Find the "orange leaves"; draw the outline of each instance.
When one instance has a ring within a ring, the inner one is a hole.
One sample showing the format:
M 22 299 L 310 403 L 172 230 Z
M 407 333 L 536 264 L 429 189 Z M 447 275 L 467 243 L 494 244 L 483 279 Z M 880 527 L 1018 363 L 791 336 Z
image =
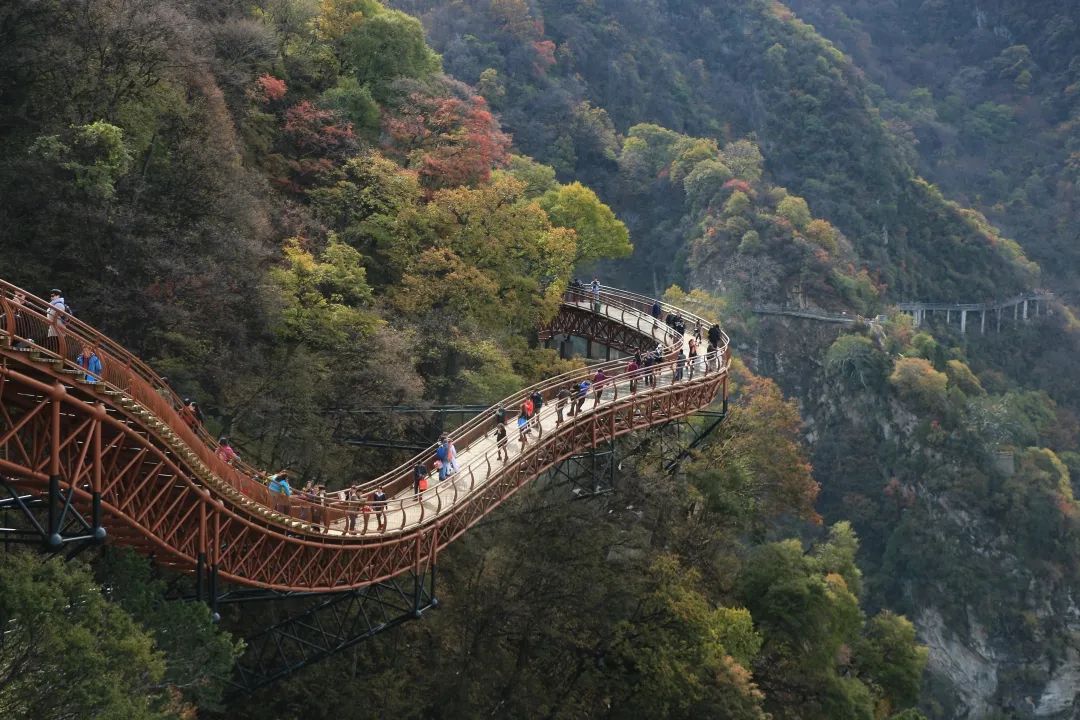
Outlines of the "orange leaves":
M 284 81 L 268 74 L 262 74 L 256 81 L 256 86 L 254 92 L 255 99 L 262 104 L 280 100 L 284 97 L 287 91 L 287 85 Z

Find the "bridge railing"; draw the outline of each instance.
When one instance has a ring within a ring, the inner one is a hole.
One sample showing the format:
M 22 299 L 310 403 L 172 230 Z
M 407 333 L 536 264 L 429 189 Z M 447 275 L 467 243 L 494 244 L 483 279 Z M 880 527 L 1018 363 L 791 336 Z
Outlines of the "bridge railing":
M 475 442 L 481 439 L 492 425 L 498 408 L 503 407 L 510 414 L 534 392 L 540 392 L 547 401 L 562 387 L 592 378 L 599 369 L 606 373 L 615 372 L 626 365 L 623 359 L 594 364 L 559 375 L 515 392 L 448 434 L 458 451 L 463 453 Z M 670 355 L 677 351 L 678 340 L 673 330 L 641 308 L 624 302 L 622 297 L 614 293 L 601 291 L 601 307 L 604 314 L 626 326 L 633 327 L 643 335 L 650 336 L 658 343 L 664 346 L 665 354 Z M 429 467 L 435 460 L 438 445 L 436 443 L 396 468 L 374 479 L 358 485 L 359 490 L 366 493 L 374 490 L 381 485 L 393 495 L 411 486 L 413 469 L 419 462 Z M 592 303 L 591 290 L 568 290 L 564 296 L 564 304 L 586 307 Z M 340 507 L 350 507 L 343 500 Z M 652 350 L 650 346 L 642 350 Z
M 441 515 L 448 509 L 476 496 L 495 478 L 501 462 L 498 458 L 498 450 L 495 446 L 472 458 L 445 481 L 437 483 L 417 495 L 391 499 L 386 504 L 387 523 L 385 529 L 372 531 L 370 520 L 366 524 L 366 534 L 400 533 L 419 527 Z M 602 402 L 606 405 L 618 402 L 636 394 L 645 394 L 651 391 L 639 386 L 647 374 L 656 380 L 658 389 L 651 392 L 670 392 L 682 383 L 690 382 L 688 361 L 675 359 L 633 372 L 625 370 L 625 361 L 618 361 L 624 368 L 605 378 L 603 391 L 610 397 Z M 725 355 L 718 351 L 714 358 L 707 358 L 707 368 L 700 371 L 699 383 L 726 371 Z M 549 418 L 558 411 L 554 406 L 544 403 L 542 417 Z M 508 447 L 512 442 L 516 424 L 511 422 L 507 437 Z M 635 392 L 630 392 L 628 384 L 630 380 L 638 381 L 639 387 Z M 494 425 L 484 428 L 483 437 L 491 436 Z M 588 416 L 594 409 L 583 406 L 580 414 Z M 593 400 L 591 387 L 585 399 L 586 406 Z M 564 431 L 571 432 L 569 422 Z
M 88 378 L 95 384 L 122 394 L 166 424 L 195 455 L 204 470 L 202 480 L 212 482 L 217 479 L 255 501 L 270 507 L 272 498 L 267 488 L 254 478 L 257 470 L 245 462 L 228 463 L 217 455 L 216 439 L 200 424 L 191 427 L 180 414 L 182 400 L 168 384 L 139 358 L 111 339 L 77 318 L 21 288 L 0 280 L 0 331 L 7 336 L 12 347 L 57 361 L 60 369 L 73 377 L 73 384 Z M 83 348 L 94 348 L 103 367 L 100 373 L 90 373 L 76 361 Z M 297 510 L 310 516 L 311 509 L 300 502 Z
M 251 500 L 298 520 L 325 527 L 352 513 L 361 512 L 370 500 L 348 501 L 299 497 L 285 498 L 272 492 L 254 477 L 257 469 L 242 461 L 228 463 L 217 455 L 216 440 L 200 425 L 190 426 L 181 415 L 182 400 L 167 383 L 135 355 L 85 323 L 16 286 L 0 280 L 0 333 L 9 336 L 12 346 L 59 361 L 60 366 L 79 381 L 84 375 L 105 388 L 121 394 L 170 428 L 196 457 L 206 481 L 220 480 Z M 596 298 L 590 289 L 568 290 L 563 303 L 588 308 L 641 333 L 662 345 L 667 361 L 651 368 L 656 375 L 676 372 L 675 354 L 682 341 L 672 328 L 650 314 L 653 299 L 607 287 L 601 289 L 598 308 L 593 307 Z M 492 428 L 498 406 L 513 412 L 531 393 L 540 392 L 546 401 L 553 398 L 558 389 L 592 378 L 599 369 L 611 378 L 607 381 L 617 394 L 619 382 L 626 381 L 625 360 L 614 360 L 571 371 L 518 391 L 449 434 L 461 453 L 486 437 Z M 412 471 L 419 461 L 430 467 L 439 445 L 435 444 L 395 469 L 356 487 L 364 495 L 382 485 L 392 496 L 412 485 Z M 99 375 L 86 371 L 76 360 L 81 351 L 93 346 L 103 366 Z M 713 363 L 720 368 L 727 354 L 728 337 L 723 334 L 722 345 Z M 705 320 L 683 311 L 684 318 L 707 327 Z M 409 512 L 408 500 L 399 502 L 403 518 Z M 433 490 L 440 506 L 443 490 Z M 665 309 L 678 310 L 664 303 Z

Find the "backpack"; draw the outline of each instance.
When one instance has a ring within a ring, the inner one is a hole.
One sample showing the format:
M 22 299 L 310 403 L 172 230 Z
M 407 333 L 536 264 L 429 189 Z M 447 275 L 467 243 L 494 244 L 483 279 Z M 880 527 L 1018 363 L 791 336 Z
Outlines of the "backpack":
M 440 445 L 436 452 L 436 456 L 440 461 L 444 461 L 447 459 L 448 451 L 447 446 L 443 445 Z

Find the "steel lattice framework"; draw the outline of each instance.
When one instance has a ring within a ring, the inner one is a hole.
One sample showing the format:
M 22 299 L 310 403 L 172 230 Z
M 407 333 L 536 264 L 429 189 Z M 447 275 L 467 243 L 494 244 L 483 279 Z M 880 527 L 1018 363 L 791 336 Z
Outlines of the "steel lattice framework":
M 216 599 L 218 582 L 278 592 L 333 593 L 380 585 L 405 572 L 423 578 L 444 548 L 533 479 L 567 459 L 619 437 L 690 415 L 727 396 L 727 338 L 712 361 L 713 367 L 691 379 L 680 378 L 682 362 L 672 359 L 682 340 L 648 314 L 652 301 L 606 287 L 599 298 L 568 295 L 546 332 L 576 333 L 626 351 L 665 344 L 670 357 L 652 370 L 661 382 L 629 392 L 621 361 L 576 371 L 519 392 L 502 403 L 510 408 L 534 390 L 552 396 L 555 389 L 588 377 L 600 366 L 609 372 L 613 397 L 567 421 L 504 463 L 492 462 L 492 452 L 473 451 L 476 458 L 455 478 L 413 501 L 396 501 L 387 508 L 387 526 L 379 532 L 368 527 L 371 513 L 362 513 L 364 503 L 327 506 L 296 501 L 284 507 L 251 477 L 252 468 L 230 466 L 215 456 L 212 438 L 186 425 L 178 412 L 179 400 L 156 374 L 123 348 L 72 317 L 63 324 L 43 301 L 0 282 L 0 509 L 15 510 L 38 522 L 35 529 L 55 551 L 71 540 L 108 541 L 154 555 L 159 563 L 197 576 L 201 594 L 204 579 Z M 458 448 L 481 447 L 491 428 L 494 409 L 453 431 Z M 431 461 L 434 447 L 375 481 L 397 494 L 411 483 L 409 471 L 416 461 Z M 73 360 L 80 348 L 95 345 L 105 367 L 100 377 L 91 377 Z M 321 529 L 352 516 L 364 518 L 363 531 L 353 535 Z

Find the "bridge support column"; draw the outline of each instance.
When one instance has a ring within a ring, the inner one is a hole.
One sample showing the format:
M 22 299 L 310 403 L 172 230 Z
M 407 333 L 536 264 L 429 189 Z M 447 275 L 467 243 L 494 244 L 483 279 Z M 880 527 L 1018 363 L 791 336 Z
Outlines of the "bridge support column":
M 610 346 L 605 346 L 605 359 L 609 361 L 613 358 L 611 358 L 612 349 Z
M 591 360 L 593 356 L 593 343 L 591 338 L 586 338 L 586 357 Z
M 1013 305 L 1014 311 L 1014 321 L 1017 321 L 1019 318 L 1019 303 L 1017 303 Z
M 980 312 L 980 334 L 985 336 L 986 328 L 986 308 L 984 307 Z
M 1002 308 L 998 306 L 997 311 L 997 315 L 996 330 L 999 334 L 1001 330 Z
M 1028 301 L 1025 299 L 1023 302 L 1022 314 L 1022 318 L 1025 322 L 1029 319 L 1028 316 Z
M 951 322 L 951 311 L 947 309 L 946 312 L 946 326 L 947 326 L 952 323 Z
M 961 321 L 960 328 L 961 334 L 966 334 L 966 327 L 967 321 L 966 323 L 967 311 L 965 310 L 960 310 L 961 317 Z

